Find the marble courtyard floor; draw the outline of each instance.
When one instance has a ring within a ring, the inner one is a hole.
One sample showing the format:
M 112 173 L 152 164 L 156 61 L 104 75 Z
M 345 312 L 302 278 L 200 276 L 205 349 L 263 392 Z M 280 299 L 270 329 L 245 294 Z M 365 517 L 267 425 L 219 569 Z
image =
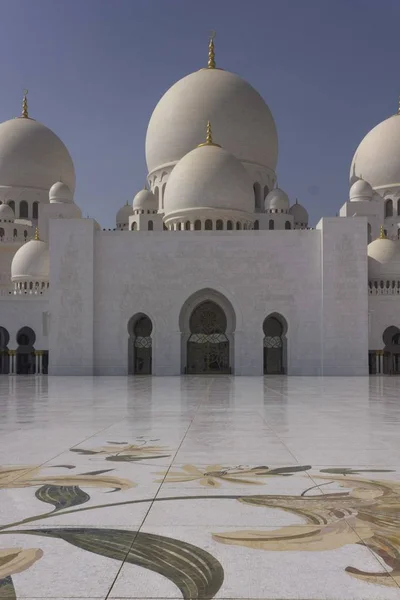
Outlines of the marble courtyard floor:
M 1 376 L 0 385 L 0 599 L 116 599 L 225 598 L 290 600 L 400 599 L 400 377 L 350 378 L 248 378 L 244 377 L 120 378 L 61 378 Z

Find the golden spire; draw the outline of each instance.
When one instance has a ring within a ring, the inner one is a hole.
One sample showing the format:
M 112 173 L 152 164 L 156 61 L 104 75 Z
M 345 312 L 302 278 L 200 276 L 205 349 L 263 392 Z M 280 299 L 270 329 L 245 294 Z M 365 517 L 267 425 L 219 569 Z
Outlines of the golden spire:
M 198 147 L 207 146 L 213 146 L 222 147 L 219 145 L 214 143 L 212 138 L 212 134 L 211 123 L 210 121 L 207 122 L 206 137 L 206 141 L 198 145 Z
M 217 34 L 213 31 L 210 36 L 209 40 L 208 51 L 208 68 L 211 69 L 216 69 L 215 56 L 214 39 L 216 35 Z
M 36 241 L 40 241 L 39 232 L 39 230 L 37 226 L 35 230 L 34 240 Z
M 382 224 L 380 227 L 380 233 L 379 238 L 382 239 L 386 239 L 386 237 L 387 237 L 385 233 L 384 227 Z
M 28 91 L 26 88 L 23 92 L 24 95 L 23 96 L 22 111 L 21 116 L 23 118 L 29 118 L 28 113 L 28 108 L 27 97 Z

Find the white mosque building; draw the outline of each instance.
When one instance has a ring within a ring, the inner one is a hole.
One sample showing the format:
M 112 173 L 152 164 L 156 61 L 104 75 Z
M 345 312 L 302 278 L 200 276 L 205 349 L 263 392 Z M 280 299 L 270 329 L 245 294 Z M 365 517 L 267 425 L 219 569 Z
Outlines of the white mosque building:
M 117 212 L 115 230 L 102 230 L 94 219 L 84 218 L 74 201 L 75 177 L 73 162 L 65 145 L 52 131 L 29 116 L 25 94 L 21 117 L 0 124 L 0 374 L 101 375 L 163 375 L 231 373 L 237 375 L 359 375 L 400 372 L 400 114 L 394 115 L 373 128 L 360 143 L 351 165 L 349 201 L 341 208 L 339 217 L 322 218 L 315 228 L 309 228 L 307 210 L 277 187 L 278 138 L 274 119 L 265 101 L 251 85 L 237 75 L 216 67 L 213 40 L 209 41 L 209 65 L 181 79 L 164 94 L 151 116 L 146 136 L 147 186 Z

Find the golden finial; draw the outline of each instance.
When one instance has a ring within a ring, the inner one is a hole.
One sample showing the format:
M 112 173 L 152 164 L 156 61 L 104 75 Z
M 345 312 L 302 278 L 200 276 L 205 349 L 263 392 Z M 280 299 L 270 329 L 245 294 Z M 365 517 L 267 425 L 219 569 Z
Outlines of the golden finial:
M 222 147 L 219 145 L 214 143 L 212 138 L 212 134 L 211 123 L 210 121 L 207 122 L 206 137 L 206 141 L 198 145 L 198 147 L 207 146 L 213 146 Z
M 28 113 L 28 108 L 27 97 L 28 91 L 26 88 L 23 92 L 24 96 L 23 94 L 22 112 L 21 117 L 24 118 L 29 118 Z
M 380 227 L 380 234 L 379 238 L 382 239 L 386 239 L 386 237 L 387 237 L 385 233 L 384 227 L 382 224 Z
M 39 231 L 38 227 L 36 227 L 35 232 L 34 239 L 35 241 L 39 241 L 40 239 L 39 235 Z
M 209 39 L 208 54 L 208 68 L 211 69 L 216 69 L 215 56 L 214 39 L 216 35 L 215 31 L 212 31 Z

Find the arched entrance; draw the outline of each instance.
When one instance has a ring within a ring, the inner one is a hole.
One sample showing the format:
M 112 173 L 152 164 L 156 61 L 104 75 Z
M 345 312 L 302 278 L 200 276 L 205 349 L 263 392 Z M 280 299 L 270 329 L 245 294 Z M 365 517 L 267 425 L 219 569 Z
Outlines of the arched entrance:
M 385 345 L 382 353 L 381 354 L 380 363 L 378 371 L 384 374 L 400 374 L 400 329 L 395 326 L 389 326 L 384 332 L 382 337 Z
M 187 344 L 187 359 L 186 372 L 189 374 L 208 374 L 231 373 L 230 362 L 229 341 L 226 334 L 227 326 L 227 321 L 226 316 L 222 308 L 212 300 L 206 300 L 197 305 L 192 312 L 189 323 L 190 334 Z
M 0 374 L 9 374 L 9 366 L 10 366 L 8 345 L 10 337 L 8 332 L 5 328 L 0 326 Z
M 16 353 L 16 371 L 17 375 L 31 375 L 36 373 L 36 359 L 34 346 L 36 339 L 35 333 L 31 328 L 26 326 L 20 329 L 17 334 L 16 340 L 18 345 Z
M 140 313 L 131 318 L 128 324 L 129 339 L 128 346 L 128 373 L 135 375 L 151 375 L 152 371 L 152 338 L 151 336 L 153 327 L 151 319 L 147 315 Z
M 264 336 L 263 345 L 263 352 L 264 374 L 283 374 L 287 373 L 287 348 L 286 339 L 287 325 L 286 320 L 280 315 L 275 313 L 270 315 L 264 320 L 263 327 Z

